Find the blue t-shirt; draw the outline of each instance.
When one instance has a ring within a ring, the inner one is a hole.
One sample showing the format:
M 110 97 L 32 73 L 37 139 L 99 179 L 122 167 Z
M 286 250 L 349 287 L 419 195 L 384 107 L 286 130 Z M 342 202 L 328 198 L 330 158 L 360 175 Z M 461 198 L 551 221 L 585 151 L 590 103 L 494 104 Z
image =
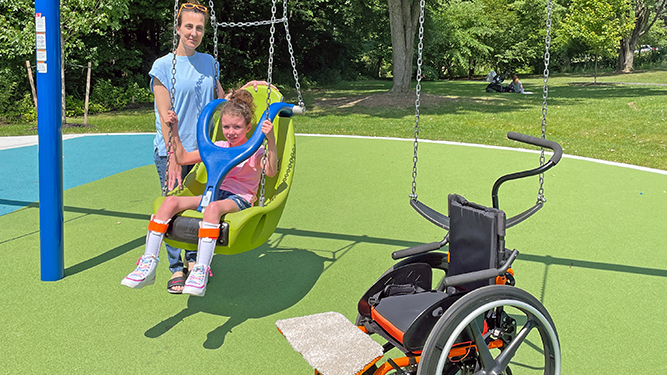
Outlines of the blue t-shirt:
M 214 90 L 216 86 L 215 73 L 215 62 L 212 55 L 196 52 L 191 56 L 177 56 L 176 60 L 175 91 L 174 109 L 179 121 L 178 125 L 180 139 L 186 151 L 190 152 L 197 149 L 196 130 L 198 118 L 204 106 L 214 99 Z M 151 77 L 150 87 L 153 91 L 154 79 L 158 80 L 171 92 L 172 82 L 172 65 L 173 53 L 169 54 L 156 60 L 149 73 Z M 166 156 L 166 150 L 162 133 L 160 117 L 155 104 L 156 129 L 157 133 L 154 142 L 154 146 L 160 156 Z

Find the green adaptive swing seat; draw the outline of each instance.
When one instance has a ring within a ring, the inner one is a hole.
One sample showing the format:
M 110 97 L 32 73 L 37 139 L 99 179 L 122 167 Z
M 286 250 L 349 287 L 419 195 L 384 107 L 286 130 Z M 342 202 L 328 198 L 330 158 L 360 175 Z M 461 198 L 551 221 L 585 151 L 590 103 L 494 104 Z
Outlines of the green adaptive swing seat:
M 277 151 L 278 171 L 274 177 L 266 176 L 265 191 L 265 206 L 259 207 L 260 191 L 257 192 L 258 199 L 251 208 L 225 215 L 221 220 L 221 230 L 215 252 L 230 255 L 245 252 L 262 245 L 273 233 L 279 221 L 291 187 L 295 161 L 295 139 L 291 116 L 276 116 L 273 122 Z M 171 246 L 188 250 L 197 250 L 198 231 L 199 223 L 203 218 L 203 213 L 195 210 L 186 210 L 173 218 L 166 233 L 164 241 Z M 183 190 L 174 189 L 167 195 L 184 196 L 195 196 L 204 194 L 207 184 L 207 175 L 204 163 L 199 162 L 183 181 Z M 266 109 L 267 86 L 259 86 L 257 92 L 251 87 L 246 89 L 253 94 L 256 109 L 254 119 L 259 120 Z M 217 111 L 210 121 L 215 123 L 211 137 L 213 141 L 224 140 L 219 124 L 220 115 Z M 276 89 L 271 88 L 271 103 L 282 101 L 282 96 Z M 157 212 L 165 197 L 159 197 L 154 201 L 153 212 Z M 249 134 L 253 134 L 256 124 Z

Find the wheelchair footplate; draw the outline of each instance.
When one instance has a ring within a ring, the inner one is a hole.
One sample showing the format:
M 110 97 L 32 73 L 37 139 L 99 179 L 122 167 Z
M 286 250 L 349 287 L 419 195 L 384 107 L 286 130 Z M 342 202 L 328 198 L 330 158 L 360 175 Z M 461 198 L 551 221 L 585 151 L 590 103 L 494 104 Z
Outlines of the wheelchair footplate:
M 374 365 L 383 355 L 383 347 L 351 322 L 341 314 L 336 312 L 328 312 L 306 316 L 279 320 L 275 324 L 294 349 L 301 354 L 308 363 L 322 375 L 352 375 L 362 373 L 368 368 Z

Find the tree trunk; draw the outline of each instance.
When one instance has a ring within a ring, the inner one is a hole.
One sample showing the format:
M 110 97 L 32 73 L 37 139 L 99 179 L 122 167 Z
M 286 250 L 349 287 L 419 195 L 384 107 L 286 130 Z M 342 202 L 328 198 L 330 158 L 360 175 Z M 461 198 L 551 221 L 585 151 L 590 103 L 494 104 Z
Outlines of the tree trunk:
M 598 59 L 598 55 L 596 54 L 594 58 L 595 58 L 595 65 L 594 80 L 594 84 L 597 84 L 597 77 Z
M 419 0 L 388 0 L 388 4 L 392 44 L 393 80 L 393 85 L 390 92 L 395 93 L 405 93 L 411 91 L 411 85 L 413 58 L 414 42 L 415 31 L 417 30 L 419 14 Z
M 636 40 L 635 43 L 630 42 L 632 38 L 623 38 L 620 42 L 619 56 L 618 58 L 617 69 L 619 72 L 628 73 L 632 72 L 634 69 L 634 49 L 636 45 Z
M 634 51 L 638 43 L 640 37 L 649 31 L 657 19 L 665 15 L 666 10 L 665 8 L 667 1 L 664 0 L 658 1 L 654 4 L 654 14 L 651 18 L 651 10 L 642 0 L 637 0 L 635 7 L 635 26 L 630 36 L 623 38 L 621 41 L 617 66 L 617 70 L 626 73 L 628 73 L 634 70 Z

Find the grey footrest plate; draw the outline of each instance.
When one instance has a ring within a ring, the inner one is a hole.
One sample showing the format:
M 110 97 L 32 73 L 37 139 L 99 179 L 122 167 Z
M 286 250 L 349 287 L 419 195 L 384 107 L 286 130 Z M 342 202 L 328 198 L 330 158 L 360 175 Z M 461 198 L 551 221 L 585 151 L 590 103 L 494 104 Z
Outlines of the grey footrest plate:
M 363 332 L 340 313 L 332 312 L 311 315 L 281 320 L 276 322 L 277 327 L 296 351 L 302 354 L 304 358 L 311 366 L 324 375 L 353 375 L 358 373 L 370 364 L 376 361 L 383 356 L 383 347 Z

